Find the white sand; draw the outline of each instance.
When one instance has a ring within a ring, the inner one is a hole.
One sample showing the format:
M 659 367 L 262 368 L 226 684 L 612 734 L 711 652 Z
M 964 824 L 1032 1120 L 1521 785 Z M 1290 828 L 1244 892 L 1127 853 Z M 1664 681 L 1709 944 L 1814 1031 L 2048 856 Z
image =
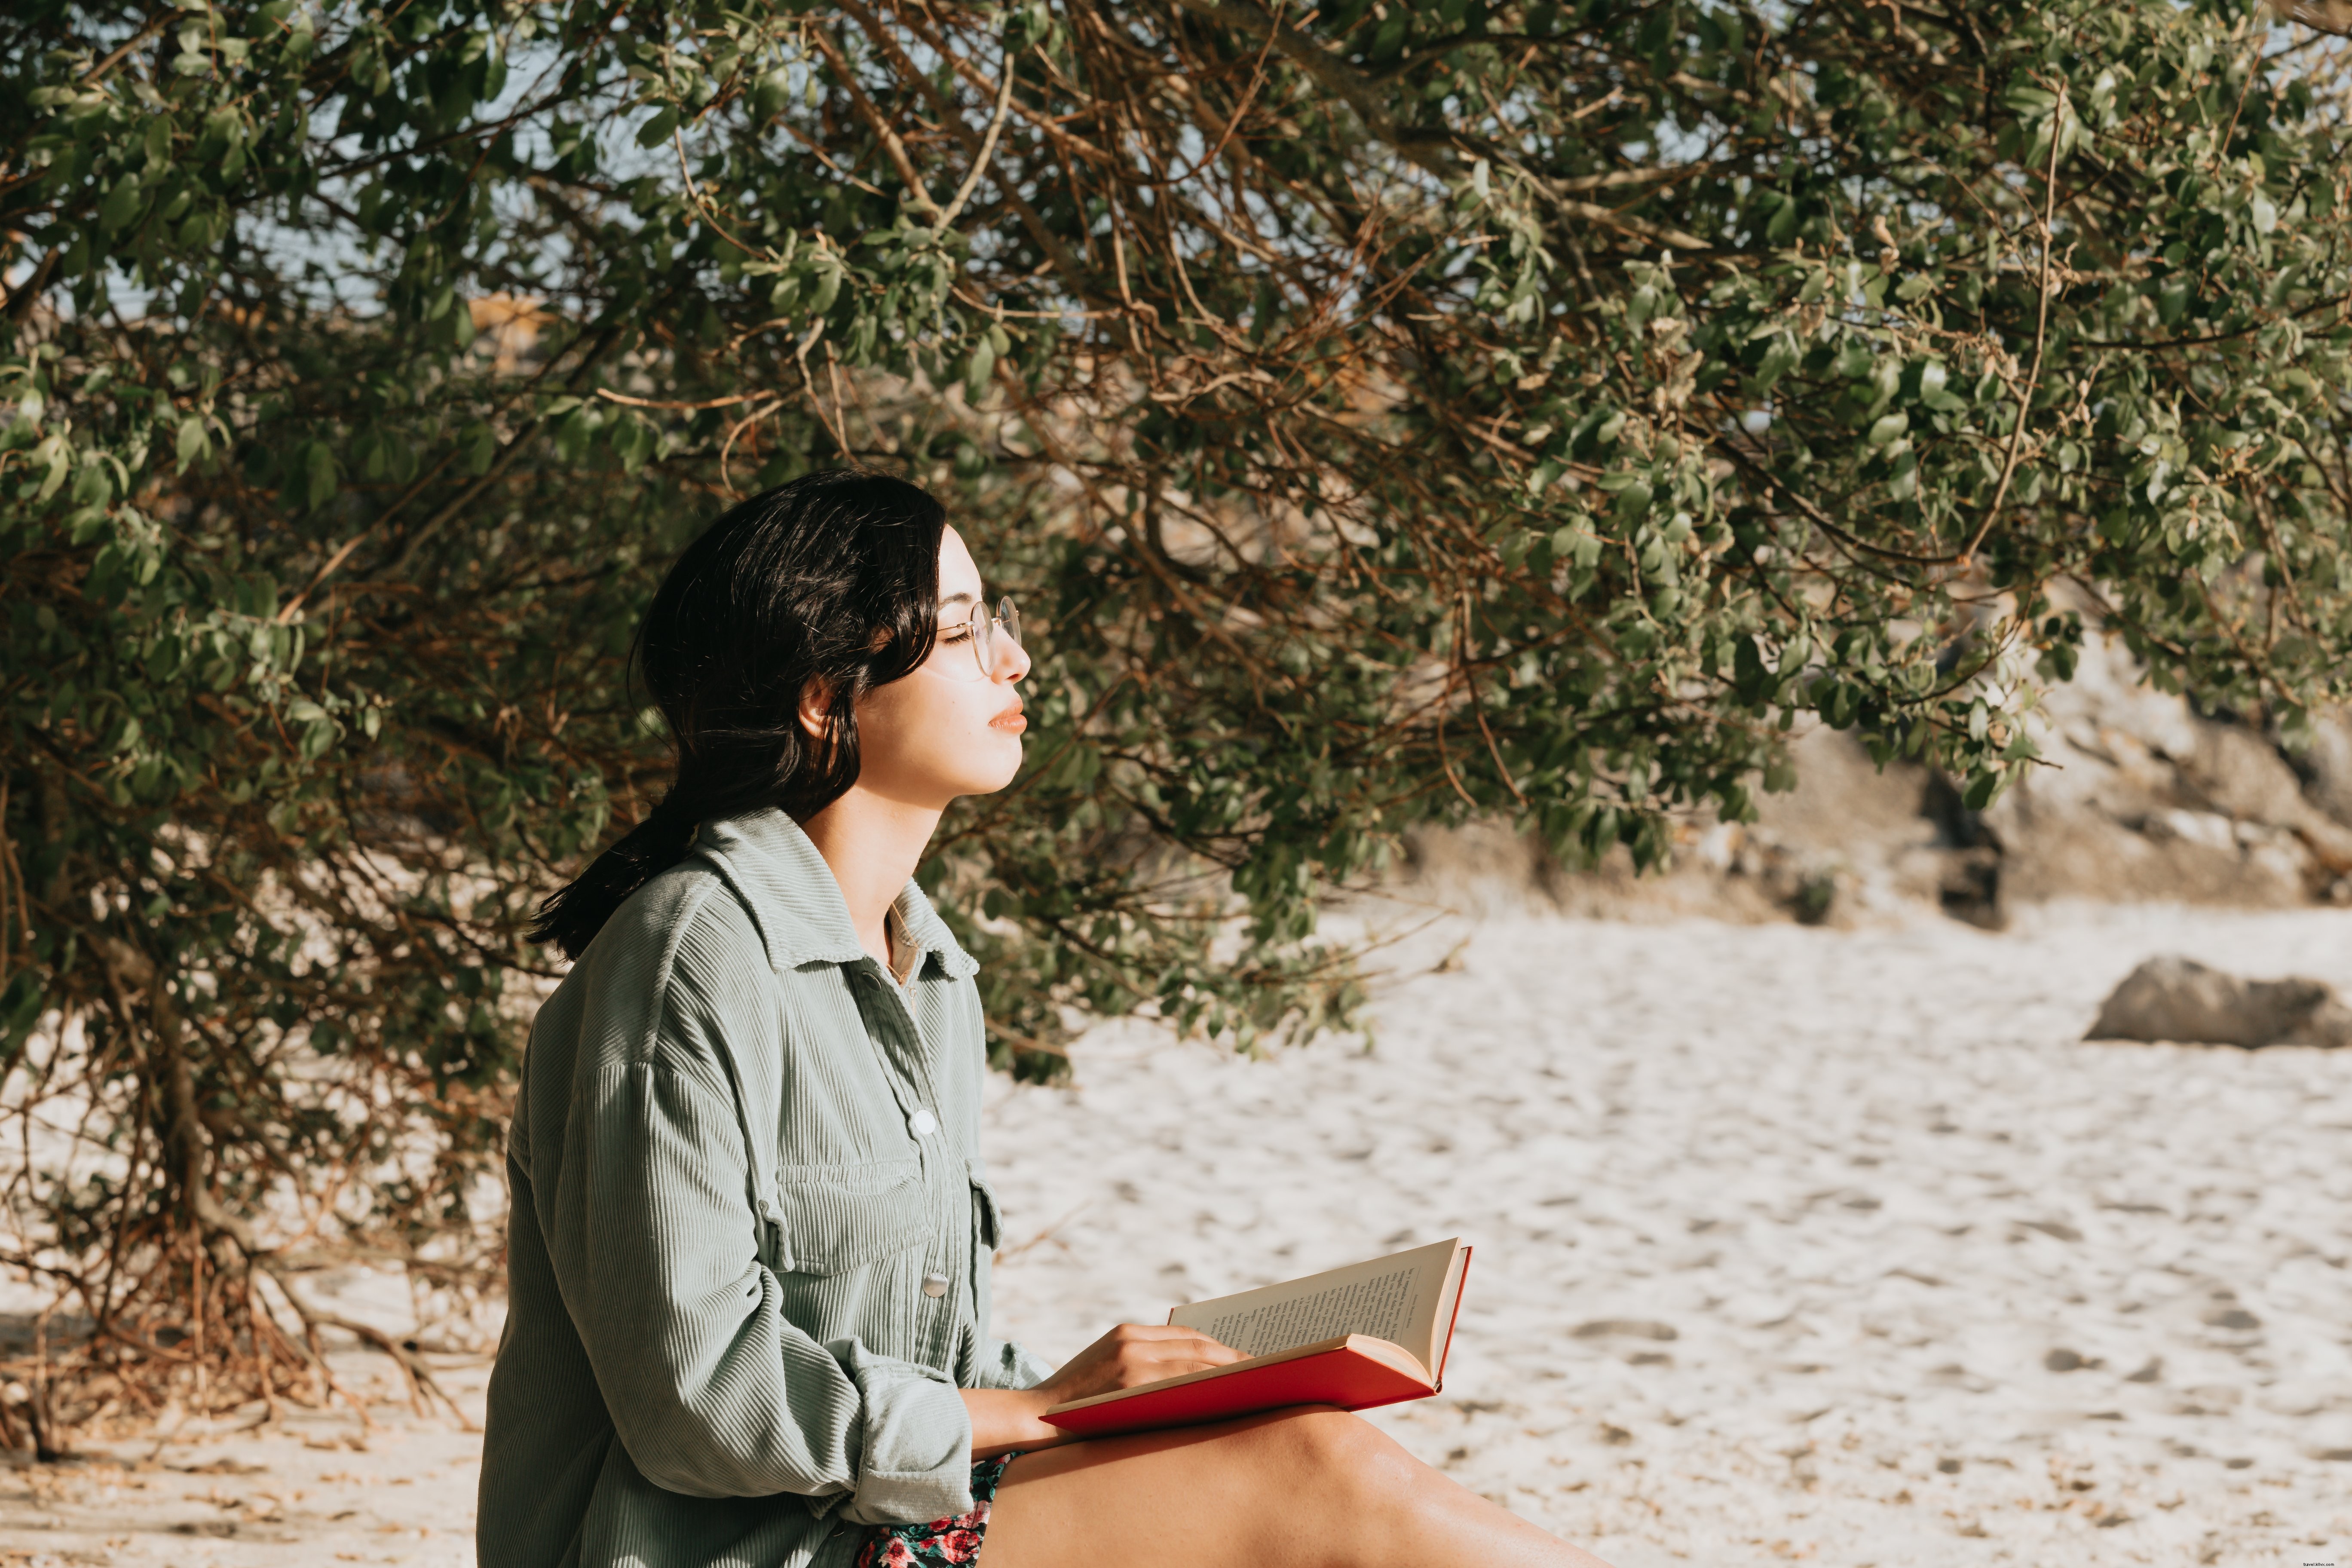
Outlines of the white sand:
M 1169 1302 L 1245 1288 L 1459 1232 L 1479 1247 L 1444 1395 L 1376 1417 L 1424 1459 L 1621 1564 L 1752 1562 L 1776 1555 L 1848 1564 L 2328 1562 L 2352 1544 L 2352 1056 L 2081 1043 L 2103 994 L 2142 957 L 2177 949 L 2252 973 L 2308 973 L 2352 987 L 2352 919 L 2332 914 L 2238 917 L 2139 910 L 2042 916 L 2033 933 L 1993 938 L 1945 921 L 1879 932 L 1530 921 L 1481 926 L 1456 972 L 1412 978 L 1384 996 L 1375 1055 L 1327 1046 L 1256 1065 L 1127 1037 L 1082 1053 L 1077 1092 L 997 1091 L 989 1134 L 1017 1247 L 1053 1227 L 999 1273 L 1003 1330 L 1063 1354 L 1118 1315 L 1157 1321 Z
M 1624 1567 L 1801 1559 L 1843 1565 L 2342 1563 L 2352 1541 L 2352 1054 L 2083 1044 L 2078 1037 L 2106 990 L 2142 957 L 2173 950 L 2253 974 L 2314 973 L 2352 992 L 2352 914 L 2242 915 L 2147 910 L 2050 912 L 2000 938 L 1941 921 L 1873 931 L 1496 919 L 1472 927 L 1454 970 L 1399 978 L 1382 993 L 1376 1051 L 1333 1043 L 1252 1064 L 1122 1026 L 1081 1044 L 1078 1089 L 992 1089 L 987 1138 L 1013 1228 L 997 1278 L 1000 1329 L 1059 1356 L 1120 1317 L 1159 1321 L 1171 1302 L 1267 1282 L 1459 1232 L 1479 1247 L 1444 1394 L 1375 1416 L 1431 1463 Z M 296 1436 L 166 1447 L 163 1464 L 256 1463 L 259 1475 L 72 1471 L 36 1498 L 21 1468 L 0 1476 L 0 1565 L 35 1552 L 86 1563 L 466 1563 L 477 1437 L 390 1415 L 365 1456 L 303 1447 L 352 1430 L 350 1417 L 306 1420 Z M 1435 931 L 1413 944 L 1423 970 L 1453 940 Z M 235 1536 L 173 1533 L 194 1521 Z

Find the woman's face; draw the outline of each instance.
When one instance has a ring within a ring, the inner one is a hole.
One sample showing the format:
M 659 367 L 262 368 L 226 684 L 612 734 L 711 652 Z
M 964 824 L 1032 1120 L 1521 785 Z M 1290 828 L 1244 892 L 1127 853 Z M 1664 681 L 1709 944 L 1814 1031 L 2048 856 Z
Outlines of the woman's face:
M 969 617 L 984 597 L 981 574 L 961 535 L 951 526 L 944 532 L 940 557 L 940 634 L 928 660 L 907 677 L 867 692 L 856 707 L 860 758 L 859 788 L 905 805 L 940 810 L 958 796 L 994 793 L 1012 782 L 1023 759 L 1023 700 L 1015 686 L 1032 668 L 1027 653 L 1001 633 L 992 638 L 994 666 L 984 673 L 975 655 Z

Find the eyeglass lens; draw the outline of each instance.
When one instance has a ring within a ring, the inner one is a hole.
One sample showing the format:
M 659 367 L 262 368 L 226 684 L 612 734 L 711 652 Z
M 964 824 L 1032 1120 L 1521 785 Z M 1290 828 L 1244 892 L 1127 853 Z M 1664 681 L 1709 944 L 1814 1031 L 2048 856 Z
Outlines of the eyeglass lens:
M 984 605 L 975 605 L 971 615 L 971 644 L 982 675 L 993 678 L 999 650 L 994 637 L 1000 631 L 1015 647 L 1021 645 L 1021 626 L 1019 615 L 1013 600 L 1008 596 L 1000 600 L 996 614 L 992 617 Z

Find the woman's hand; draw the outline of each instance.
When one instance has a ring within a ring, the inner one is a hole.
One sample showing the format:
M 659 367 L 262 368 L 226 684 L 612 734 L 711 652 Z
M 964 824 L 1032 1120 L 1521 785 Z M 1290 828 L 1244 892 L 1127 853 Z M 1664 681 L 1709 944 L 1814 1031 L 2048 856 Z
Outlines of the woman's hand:
M 1076 1439 L 1042 1420 L 1044 1412 L 1054 1405 L 1146 1384 L 1246 1359 L 1241 1353 L 1191 1329 L 1129 1323 L 1117 1326 L 1034 1388 L 1022 1391 L 962 1390 L 972 1424 L 972 1452 L 977 1458 L 1015 1448 L 1033 1450 Z
M 1034 1392 L 1051 1394 L 1049 1405 L 1093 1396 L 1246 1359 L 1239 1352 L 1188 1327 L 1119 1324 L 1063 1366 Z

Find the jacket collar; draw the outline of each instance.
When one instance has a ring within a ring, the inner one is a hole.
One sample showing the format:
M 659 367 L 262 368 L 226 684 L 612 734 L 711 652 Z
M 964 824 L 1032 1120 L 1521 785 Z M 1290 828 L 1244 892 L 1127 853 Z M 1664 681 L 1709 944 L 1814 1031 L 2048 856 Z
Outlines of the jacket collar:
M 780 809 L 765 808 L 737 817 L 702 823 L 692 852 L 712 862 L 745 904 L 760 931 L 772 968 L 779 972 L 812 963 L 855 963 L 866 958 L 834 874 L 798 824 Z M 900 931 L 950 978 L 962 979 L 976 973 L 978 963 L 961 949 L 916 881 L 910 878 L 895 904 Z

